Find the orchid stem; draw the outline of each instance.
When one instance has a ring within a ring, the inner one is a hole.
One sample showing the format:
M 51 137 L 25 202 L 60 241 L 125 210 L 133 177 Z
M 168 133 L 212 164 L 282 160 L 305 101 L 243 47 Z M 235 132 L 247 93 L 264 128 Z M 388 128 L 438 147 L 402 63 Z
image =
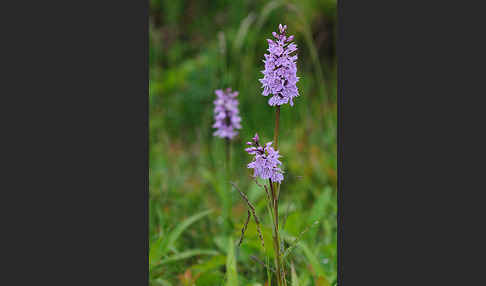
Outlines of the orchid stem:
M 224 202 L 223 206 L 224 210 L 224 228 L 227 233 L 228 231 L 229 233 L 231 224 L 230 219 L 230 213 L 231 201 L 230 199 L 231 187 L 228 183 L 229 188 L 228 191 L 225 191 L 223 196 L 224 198 Z M 231 160 L 231 143 L 228 137 L 225 141 L 226 161 L 226 181 L 229 182 L 231 181 L 231 170 L 230 166 Z
M 276 111 L 275 123 L 274 136 L 274 142 L 275 150 L 279 149 L 278 148 L 278 144 L 279 130 L 279 126 L 280 110 L 280 106 L 277 106 Z
M 275 252 L 275 258 L 276 270 L 277 282 L 278 286 L 286 286 L 285 271 L 282 264 L 282 258 L 280 248 L 280 244 L 278 214 L 278 206 L 279 192 L 280 188 L 279 183 L 273 183 L 269 178 L 270 189 L 271 187 L 272 201 L 273 212 L 274 224 L 274 236 L 273 236 Z M 277 106 L 276 108 L 274 136 L 274 145 L 276 150 L 278 150 L 279 125 L 280 111 L 280 106 Z

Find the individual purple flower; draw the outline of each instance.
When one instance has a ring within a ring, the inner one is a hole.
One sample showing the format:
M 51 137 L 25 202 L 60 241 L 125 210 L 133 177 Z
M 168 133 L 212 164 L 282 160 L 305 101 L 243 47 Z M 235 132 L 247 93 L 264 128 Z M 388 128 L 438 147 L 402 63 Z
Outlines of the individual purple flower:
M 265 147 L 260 145 L 259 140 L 258 134 L 253 137 L 251 142 L 246 143 L 252 147 L 244 149 L 251 155 L 255 155 L 253 161 L 249 163 L 247 167 L 254 170 L 254 177 L 259 177 L 263 179 L 269 179 L 273 182 L 277 182 L 279 183 L 284 179 L 282 170 L 277 166 L 283 164 L 277 159 L 280 158 L 279 151 L 274 150 L 271 146 L 272 142 L 265 143 Z
M 227 88 L 225 91 L 221 90 L 216 90 L 215 93 L 217 98 L 214 102 L 214 116 L 215 122 L 212 127 L 217 129 L 213 135 L 218 137 L 231 139 L 239 133 L 235 129 L 241 129 L 241 117 L 239 116 L 238 103 L 236 96 L 239 96 L 237 91 L 232 92 L 231 88 Z
M 265 68 L 262 72 L 264 76 L 260 81 L 264 90 L 262 93 L 264 96 L 273 95 L 267 103 L 271 106 L 278 106 L 289 103 L 293 107 L 293 98 L 299 96 L 299 93 L 296 84 L 300 78 L 296 76 L 297 69 L 296 62 L 297 58 L 297 54 L 290 55 L 297 50 L 296 44 L 290 42 L 294 39 L 293 35 L 287 37 L 285 33 L 288 26 L 279 24 L 279 34 L 273 31 L 273 35 L 277 40 L 273 40 L 267 39 L 269 46 L 268 50 L 270 54 L 265 54 L 265 60 L 263 60 L 265 64 Z

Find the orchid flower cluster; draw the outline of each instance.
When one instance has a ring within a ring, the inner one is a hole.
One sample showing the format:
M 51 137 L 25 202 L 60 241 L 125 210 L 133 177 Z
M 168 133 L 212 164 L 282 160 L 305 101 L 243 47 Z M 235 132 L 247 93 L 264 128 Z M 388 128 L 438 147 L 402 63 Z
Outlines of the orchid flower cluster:
M 280 183 L 283 179 L 283 171 L 277 166 L 283 164 L 277 159 L 282 156 L 279 155 L 279 151 L 274 150 L 272 146 L 272 142 L 265 143 L 265 147 L 260 145 L 259 140 L 258 134 L 255 134 L 255 137 L 253 137 L 251 142 L 247 142 L 247 145 L 253 146 L 245 149 L 248 153 L 255 156 L 253 161 L 248 164 L 248 168 L 254 169 L 254 177 L 259 177 L 263 179 L 271 179 L 272 182 L 276 182 Z
M 214 132 L 214 136 L 222 138 L 227 138 L 231 140 L 238 134 L 237 129 L 241 129 L 241 118 L 239 115 L 238 104 L 238 100 L 235 98 L 239 95 L 237 91 L 232 92 L 231 88 L 228 88 L 224 91 L 220 89 L 215 91 L 217 98 L 214 102 L 215 107 L 214 110 L 214 116 L 215 122 L 212 127 L 218 129 Z
M 286 33 L 287 26 L 279 24 L 279 34 L 273 31 L 273 36 L 277 39 L 275 40 L 267 39 L 269 47 L 268 49 L 269 53 L 264 55 L 265 68 L 262 72 L 264 76 L 260 81 L 264 89 L 262 93 L 264 96 L 273 95 L 267 103 L 271 106 L 278 106 L 289 103 L 293 107 L 293 98 L 299 96 L 299 93 L 296 84 L 300 78 L 296 76 L 297 68 L 296 63 L 297 55 L 290 55 L 297 50 L 296 44 L 291 43 L 294 38 L 293 34 L 287 38 Z
M 280 191 L 280 184 L 284 179 L 283 172 L 281 168 L 282 162 L 278 159 L 282 157 L 277 149 L 278 138 L 280 106 L 287 103 L 293 106 L 293 99 L 299 95 L 296 84 L 299 79 L 296 74 L 297 70 L 296 61 L 298 56 L 294 53 L 297 49 L 296 44 L 292 43 L 294 36 L 286 36 L 287 26 L 279 24 L 279 33 L 273 32 L 274 40 L 268 39 L 269 49 L 269 54 L 265 54 L 265 68 L 262 72 L 265 76 L 259 80 L 262 84 L 263 89 L 262 96 L 273 95 L 268 101 L 269 106 L 276 106 L 274 141 L 261 145 L 258 133 L 246 144 L 250 146 L 244 150 L 254 157 L 246 167 L 253 170 L 253 177 L 268 180 L 268 189 L 265 183 L 264 188 L 267 193 L 268 205 L 273 221 L 273 240 L 274 244 L 277 286 L 286 286 L 285 267 L 281 250 L 283 250 L 279 234 L 278 202 Z M 220 90 L 215 91 L 217 98 L 214 102 L 215 106 L 214 113 L 215 122 L 212 128 L 217 128 L 213 135 L 223 138 L 227 138 L 227 153 L 230 146 L 230 141 L 238 134 L 237 129 L 241 129 L 241 120 L 238 109 L 237 92 L 232 92 L 230 88 L 224 91 Z M 249 206 L 247 219 L 243 227 L 239 245 L 243 241 L 243 237 L 251 216 L 254 218 L 260 238 L 264 247 L 263 237 L 260 230 L 260 224 L 254 207 L 243 192 L 238 191 Z

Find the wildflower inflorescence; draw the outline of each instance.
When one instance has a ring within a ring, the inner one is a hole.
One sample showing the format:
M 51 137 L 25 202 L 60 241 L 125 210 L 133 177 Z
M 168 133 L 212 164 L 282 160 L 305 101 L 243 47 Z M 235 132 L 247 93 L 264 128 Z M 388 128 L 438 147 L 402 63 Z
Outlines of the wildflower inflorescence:
M 224 91 L 222 90 L 216 90 L 215 93 L 217 98 L 214 102 L 215 107 L 214 110 L 214 116 L 215 122 L 212 127 L 217 129 L 213 135 L 218 137 L 231 139 L 239 133 L 235 129 L 241 129 L 241 117 L 239 116 L 238 103 L 236 96 L 239 96 L 237 91 L 231 92 L 233 91 L 229 88 Z
M 299 93 L 296 84 L 299 79 L 296 75 L 297 69 L 296 62 L 297 58 L 297 54 L 290 55 L 297 50 L 296 44 L 290 42 L 294 39 L 293 35 L 287 37 L 285 33 L 288 26 L 279 24 L 279 34 L 273 31 L 273 36 L 277 39 L 275 40 L 267 39 L 269 46 L 268 50 L 270 54 L 265 54 L 265 68 L 262 72 L 264 76 L 260 81 L 264 89 L 262 93 L 264 96 L 273 95 L 267 103 L 271 106 L 279 106 L 288 103 L 293 107 L 293 98 L 299 96 Z
M 255 155 L 254 160 L 248 164 L 248 168 L 254 169 L 254 177 L 259 177 L 263 179 L 271 179 L 272 182 L 276 182 L 280 183 L 284 179 L 282 170 L 277 166 L 283 164 L 277 159 L 281 157 L 276 150 L 274 150 L 272 146 L 271 148 L 272 142 L 265 143 L 265 147 L 260 145 L 259 140 L 258 134 L 253 137 L 251 142 L 246 143 L 252 147 L 244 149 L 251 155 Z

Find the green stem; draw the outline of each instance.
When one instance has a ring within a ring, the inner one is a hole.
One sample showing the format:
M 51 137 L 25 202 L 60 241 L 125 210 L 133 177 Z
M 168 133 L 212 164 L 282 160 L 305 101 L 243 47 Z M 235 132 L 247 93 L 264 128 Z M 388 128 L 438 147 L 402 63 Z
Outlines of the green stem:
M 226 166 L 228 169 L 228 170 L 230 169 L 231 157 L 231 143 L 229 138 L 226 138 Z
M 229 233 L 231 224 L 230 219 L 231 197 L 230 198 L 231 190 L 231 186 L 229 183 L 231 180 L 231 172 L 230 168 L 231 158 L 231 144 L 230 140 L 226 137 L 225 144 L 226 158 L 225 162 L 226 176 L 226 182 L 229 187 L 229 189 L 225 191 L 224 192 L 223 197 L 224 203 L 223 201 L 224 215 L 224 228 L 226 233 Z
M 274 261 L 275 259 L 276 271 L 277 285 L 281 286 L 283 285 L 282 281 L 280 257 L 280 247 L 278 231 L 278 204 L 276 200 L 276 195 L 275 190 L 274 190 L 272 181 L 269 178 L 269 182 L 271 191 L 272 198 L 273 222 L 274 229 L 273 240 L 275 255 Z
M 285 271 L 282 264 L 282 259 L 280 251 L 279 224 L 278 219 L 278 205 L 279 193 L 280 187 L 278 183 L 274 183 L 269 179 L 270 186 L 272 195 L 273 217 L 274 221 L 274 236 L 273 236 L 275 252 L 275 259 L 277 280 L 278 286 L 286 286 Z M 279 125 L 280 111 L 280 106 L 277 106 L 276 111 L 275 123 L 274 136 L 274 146 L 275 150 L 278 150 Z
M 279 130 L 279 126 L 280 110 L 280 106 L 277 106 L 276 111 L 275 125 L 274 134 L 274 147 L 276 151 L 278 148 L 278 144 Z

